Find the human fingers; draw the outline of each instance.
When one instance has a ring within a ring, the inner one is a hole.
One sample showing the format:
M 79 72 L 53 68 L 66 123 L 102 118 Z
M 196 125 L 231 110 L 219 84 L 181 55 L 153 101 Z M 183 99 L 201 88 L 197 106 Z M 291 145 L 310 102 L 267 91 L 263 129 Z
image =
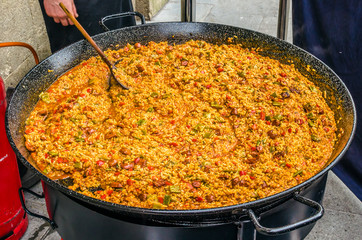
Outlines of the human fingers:
M 64 26 L 68 26 L 69 24 L 70 19 L 69 21 L 68 18 L 61 18 L 59 19 L 62 25 Z
M 71 2 L 70 5 L 71 5 L 70 7 L 64 6 L 67 8 L 71 15 L 75 17 L 75 18 L 79 16 L 78 15 L 75 4 L 73 3 L 75 2 Z M 73 21 L 68 17 L 67 16 L 68 24 L 70 25 L 74 25 Z
M 62 2 L 73 16 L 78 16 L 75 5 L 73 0 L 44 0 L 44 7 L 48 16 L 53 18 L 56 23 L 60 23 L 64 26 L 73 25 L 73 23 L 68 17 L 64 11 L 60 8 L 59 3 Z
M 72 8 L 73 16 L 76 17 L 78 17 L 79 16 L 77 12 L 76 6 L 75 5 L 73 1 Z
M 60 23 L 60 19 L 58 18 L 53 18 L 54 22 L 56 23 Z

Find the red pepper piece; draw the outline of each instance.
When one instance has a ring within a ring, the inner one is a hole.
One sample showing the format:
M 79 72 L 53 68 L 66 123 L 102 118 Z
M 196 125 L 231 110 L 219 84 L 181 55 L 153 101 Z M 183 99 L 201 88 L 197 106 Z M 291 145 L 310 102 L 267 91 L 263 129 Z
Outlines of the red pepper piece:
M 196 197 L 196 201 L 201 202 L 203 201 L 203 198 L 201 197 Z
M 279 75 L 282 77 L 286 77 L 288 75 L 285 73 L 280 73 Z
M 266 115 L 265 112 L 260 112 L 260 118 L 261 120 L 265 120 Z
M 301 125 L 305 122 L 301 119 L 297 119 L 296 121 L 298 125 Z
M 34 129 L 28 129 L 24 131 L 26 132 L 24 133 L 28 134 L 34 131 L 32 130 Z
M 127 179 L 127 185 L 132 186 L 134 182 L 135 181 L 131 179 Z
M 139 163 L 141 159 L 138 157 L 136 159 L 135 157 L 134 164 L 135 164 Z

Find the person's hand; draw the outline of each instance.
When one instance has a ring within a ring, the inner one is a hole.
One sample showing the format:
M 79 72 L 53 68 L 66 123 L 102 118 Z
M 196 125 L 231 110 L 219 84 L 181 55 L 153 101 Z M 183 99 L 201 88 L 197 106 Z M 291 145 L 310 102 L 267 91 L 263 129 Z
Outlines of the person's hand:
M 48 16 L 53 18 L 56 23 L 60 23 L 64 26 L 73 25 L 75 24 L 69 19 L 65 13 L 61 8 L 58 3 L 62 2 L 69 11 L 74 17 L 78 17 L 77 11 L 74 2 L 74 0 L 44 0 L 44 7 L 46 12 Z

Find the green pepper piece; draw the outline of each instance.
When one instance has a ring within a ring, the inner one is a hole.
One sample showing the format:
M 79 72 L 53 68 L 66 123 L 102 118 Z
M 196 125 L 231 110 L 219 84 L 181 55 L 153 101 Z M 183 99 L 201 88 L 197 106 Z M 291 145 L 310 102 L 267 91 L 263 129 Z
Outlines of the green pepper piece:
M 271 95 L 272 97 L 277 98 L 277 95 L 274 91 Z
M 303 109 L 307 112 L 312 111 L 313 110 L 313 106 L 309 103 L 303 105 Z
M 158 93 L 154 92 L 153 91 L 150 95 L 150 96 L 155 98 L 158 97 Z
M 314 127 L 315 125 L 313 122 L 308 120 L 308 124 L 310 127 Z
M 212 102 L 211 104 L 210 102 L 210 106 L 217 109 L 221 109 L 223 107 L 216 102 Z
M 141 120 L 137 121 L 137 125 L 139 126 L 143 125 L 146 121 L 145 119 L 139 119 Z
M 162 94 L 162 99 L 166 99 L 172 96 L 171 94 L 164 94 L 163 96 Z
M 226 121 L 221 117 L 217 116 L 216 115 L 215 120 L 220 123 L 224 123 Z
M 205 126 L 200 123 L 198 123 L 192 130 L 195 132 L 199 132 L 204 130 L 205 128 Z
M 270 146 L 269 150 L 271 153 L 275 152 L 276 148 L 275 150 L 275 146 Z
M 281 121 L 283 118 L 283 116 L 279 114 L 276 115 L 272 117 L 275 119 Z
M 154 112 L 154 108 L 152 107 L 151 107 L 147 109 L 147 112 Z
M 58 156 L 58 152 L 57 152 L 53 150 L 52 150 L 48 152 L 48 154 L 54 157 L 54 156 Z
M 212 132 L 207 132 L 202 136 L 205 138 L 211 138 L 212 134 Z
M 96 80 L 93 78 L 92 78 L 88 80 L 88 85 L 93 85 L 94 84 Z
M 309 86 L 309 88 L 312 92 L 316 92 L 318 90 L 313 86 Z
M 293 175 L 293 177 L 297 177 L 295 176 L 299 175 L 303 173 L 303 170 L 300 170 L 296 171 Z
M 75 162 L 74 164 L 74 168 L 81 169 L 82 167 L 82 162 Z
M 245 73 L 241 71 L 237 73 L 239 77 L 244 78 L 245 78 Z
M 180 187 L 176 185 L 173 185 L 169 187 L 170 192 L 173 193 L 181 193 Z
M 169 195 L 165 195 L 163 200 L 163 204 L 165 205 L 169 205 L 171 201 L 171 196 Z
M 51 101 L 49 97 L 49 94 L 46 92 L 41 92 L 39 95 L 39 96 L 41 99 L 42 100 L 47 103 L 50 103 Z
M 71 117 L 71 118 L 68 119 L 74 123 L 76 123 L 77 119 Z
M 207 112 L 204 112 L 203 115 L 203 117 L 207 118 L 211 118 L 211 113 Z
M 313 134 L 311 136 L 312 141 L 318 142 L 322 140 L 317 136 Z
M 153 209 L 162 209 L 163 207 L 163 205 L 162 204 L 158 202 L 154 202 L 153 205 Z
M 271 116 L 265 116 L 265 120 L 267 121 L 271 121 Z
M 315 120 L 316 118 L 316 116 L 312 113 L 308 113 L 307 116 L 307 118 L 311 120 Z
M 281 106 L 281 104 L 282 103 L 278 102 L 273 101 L 272 104 L 274 106 Z

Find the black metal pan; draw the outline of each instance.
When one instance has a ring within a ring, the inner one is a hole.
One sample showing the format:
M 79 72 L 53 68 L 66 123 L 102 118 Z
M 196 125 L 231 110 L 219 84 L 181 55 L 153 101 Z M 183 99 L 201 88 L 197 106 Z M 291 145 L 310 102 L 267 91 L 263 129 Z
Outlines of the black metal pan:
M 38 95 L 49 87 L 59 76 L 86 59 L 97 54 L 89 44 L 84 40 L 73 44 L 55 53 L 36 66 L 20 81 L 8 106 L 6 114 L 6 130 L 11 144 L 19 159 L 42 179 L 46 185 L 85 205 L 116 214 L 118 219 L 126 219 L 131 222 L 138 222 L 144 224 L 163 224 L 188 226 L 194 226 L 206 223 L 235 222 L 242 218 L 251 218 L 257 229 L 267 234 L 273 234 L 274 230 L 264 228 L 259 224 L 256 216 L 264 211 L 282 203 L 292 198 L 318 210 L 315 215 L 284 229 L 277 229 L 277 232 L 285 232 L 303 226 L 320 218 L 323 213 L 323 208 L 317 203 L 303 197 L 299 194 L 319 180 L 340 160 L 351 142 L 356 126 L 356 112 L 352 98 L 347 88 L 334 72 L 319 60 L 303 50 L 289 43 L 267 35 L 244 29 L 225 25 L 206 23 L 188 23 L 175 22 L 171 23 L 161 23 L 147 24 L 110 31 L 97 35 L 93 38 L 102 49 L 121 47 L 128 43 L 133 44 L 137 42 L 144 44 L 150 41 L 167 41 L 171 44 L 179 44 L 191 39 L 204 40 L 211 43 L 228 44 L 228 38 L 236 36 L 234 42 L 241 43 L 246 47 L 257 47 L 261 49 L 260 53 L 288 64 L 291 60 L 299 70 L 322 89 L 322 91 L 326 91 L 326 99 L 338 120 L 338 128 L 344 131 L 337 143 L 330 161 L 323 170 L 307 181 L 287 190 L 269 197 L 247 203 L 219 208 L 196 210 L 159 210 L 130 207 L 106 202 L 88 197 L 69 189 L 58 181 L 53 181 L 40 172 L 28 161 L 29 153 L 25 148 L 23 135 L 25 122 L 38 100 Z M 307 65 L 316 70 L 307 72 Z

